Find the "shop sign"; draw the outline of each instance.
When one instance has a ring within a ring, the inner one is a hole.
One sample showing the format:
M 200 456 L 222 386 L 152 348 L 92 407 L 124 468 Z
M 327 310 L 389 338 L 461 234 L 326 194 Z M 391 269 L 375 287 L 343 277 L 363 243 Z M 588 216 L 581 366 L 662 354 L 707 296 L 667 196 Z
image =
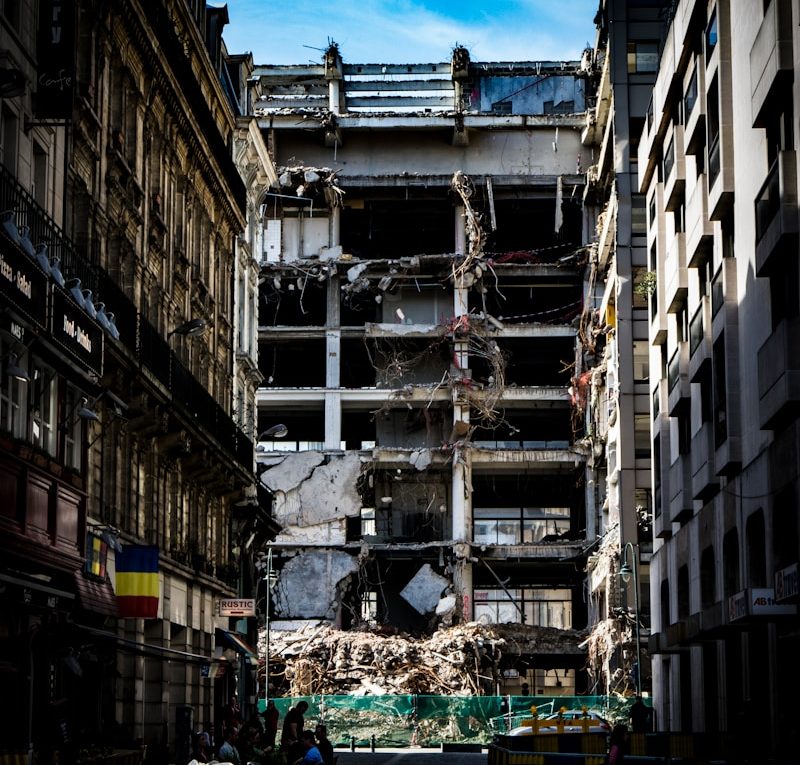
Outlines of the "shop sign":
M 792 599 L 798 597 L 798 564 L 796 563 L 776 572 L 775 577 L 775 601 L 780 602 Z
M 37 82 L 34 102 L 35 116 L 39 118 L 54 119 L 71 119 L 72 112 L 75 72 L 75 3 L 68 0 L 40 0 L 38 11 L 37 49 L 36 53 L 37 67 Z
M 52 323 L 51 330 L 54 341 L 82 365 L 98 375 L 102 375 L 104 334 L 101 326 L 71 300 L 67 293 L 58 286 L 53 287 Z
M 218 599 L 218 614 L 222 617 L 247 617 L 256 615 L 255 603 L 255 599 Z
M 41 327 L 47 327 L 47 297 L 48 281 L 47 277 L 37 264 L 12 245 L 0 247 L 0 294 L 22 315 Z
M 774 588 L 749 588 L 729 597 L 729 622 L 734 622 L 749 617 L 791 615 L 796 614 L 796 607 L 792 605 L 785 605 L 776 603 Z

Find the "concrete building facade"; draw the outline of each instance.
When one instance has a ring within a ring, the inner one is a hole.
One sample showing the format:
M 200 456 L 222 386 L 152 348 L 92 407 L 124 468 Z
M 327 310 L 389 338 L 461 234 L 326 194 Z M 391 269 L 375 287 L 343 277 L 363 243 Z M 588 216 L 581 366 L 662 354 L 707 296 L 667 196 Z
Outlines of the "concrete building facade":
M 582 141 L 594 152 L 585 194 L 586 209 L 597 214 L 595 247 L 592 252 L 588 298 L 596 311 L 585 331 L 583 364 L 576 378 L 587 409 L 587 434 L 591 438 L 598 497 L 605 497 L 598 518 L 598 547 L 589 558 L 587 587 L 590 594 L 590 666 L 597 693 L 649 691 L 651 683 L 647 647 L 650 608 L 648 563 L 652 549 L 652 522 L 655 503 L 650 488 L 650 416 L 646 221 L 643 195 L 638 193 L 637 142 L 647 113 L 665 30 L 665 3 L 608 0 L 600 3 L 596 19 L 598 34 L 592 65 L 597 77 L 595 109 L 589 111 Z M 638 574 L 626 585 L 619 580 L 620 571 L 625 562 Z
M 798 227 L 796 130 L 798 122 L 798 3 L 787 0 L 753 3 L 684 1 L 676 3 L 639 149 L 639 191 L 646 196 L 649 267 L 655 287 L 650 297 L 650 319 L 655 546 L 651 563 L 653 685 L 660 728 L 702 731 L 757 729 L 763 732 L 758 750 L 794 755 L 798 744 L 792 709 L 792 682 L 798 663 L 797 579 L 798 543 L 797 395 L 792 383 L 798 304 Z
M 580 62 L 473 63 L 460 46 L 444 64 L 347 65 L 333 43 L 319 66 L 255 66 L 251 103 L 278 166 L 278 183 L 263 199 L 264 238 L 259 333 L 262 384 L 257 393 L 260 432 L 283 423 L 289 436 L 257 444 L 261 483 L 273 492 L 276 521 L 284 528 L 272 548 L 278 579 L 272 597 L 271 629 L 289 629 L 326 620 L 344 628 L 380 626 L 420 633 L 454 621 L 523 622 L 538 630 L 563 629 L 562 652 L 509 660 L 507 684 L 480 690 L 515 693 L 525 681 L 533 692 L 564 693 L 585 689 L 585 652 L 572 629 L 585 627 L 584 569 L 587 538 L 594 539 L 595 509 L 586 481 L 586 448 L 568 389 L 576 360 L 576 329 L 583 311 L 587 235 L 582 200 L 590 150 L 582 144 L 588 72 Z

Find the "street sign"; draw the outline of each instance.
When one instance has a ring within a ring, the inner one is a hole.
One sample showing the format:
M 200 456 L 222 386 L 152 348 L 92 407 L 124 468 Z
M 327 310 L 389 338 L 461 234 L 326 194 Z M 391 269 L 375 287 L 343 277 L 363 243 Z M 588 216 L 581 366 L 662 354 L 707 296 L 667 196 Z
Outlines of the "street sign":
M 244 617 L 256 615 L 255 604 L 255 599 L 218 599 L 218 615 L 222 617 Z

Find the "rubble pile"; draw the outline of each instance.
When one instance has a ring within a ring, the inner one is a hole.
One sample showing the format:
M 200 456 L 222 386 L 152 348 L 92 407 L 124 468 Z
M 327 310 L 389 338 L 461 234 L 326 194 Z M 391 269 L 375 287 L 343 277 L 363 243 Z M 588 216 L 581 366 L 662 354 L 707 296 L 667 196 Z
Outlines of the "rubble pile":
M 516 656 L 532 653 L 584 654 L 578 645 L 585 636 L 577 631 L 514 624 L 492 625 L 468 623 L 439 630 L 428 638 L 416 638 L 406 635 L 385 635 L 374 632 L 342 631 L 325 625 L 293 631 L 272 631 L 270 635 L 270 667 L 272 682 L 284 686 L 288 696 L 413 694 L 432 695 L 475 695 L 492 694 L 501 677 L 501 660 L 506 656 L 511 664 Z M 260 653 L 265 650 L 266 639 L 263 633 L 260 639 Z M 283 678 L 277 676 L 282 666 Z

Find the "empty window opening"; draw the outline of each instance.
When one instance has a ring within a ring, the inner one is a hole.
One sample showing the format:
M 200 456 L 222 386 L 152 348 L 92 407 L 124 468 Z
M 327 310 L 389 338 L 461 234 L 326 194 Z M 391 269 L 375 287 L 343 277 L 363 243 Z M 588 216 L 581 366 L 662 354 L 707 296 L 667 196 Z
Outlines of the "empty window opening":
M 327 305 L 325 286 L 315 279 L 301 275 L 296 277 L 268 277 L 260 289 L 259 310 L 259 325 L 264 327 L 277 326 L 325 326 Z
M 325 387 L 326 381 L 326 345 L 324 339 L 295 339 L 291 343 L 283 341 L 261 341 L 259 349 L 259 368 L 264 378 L 261 387 L 278 388 L 300 387 L 304 388 Z

